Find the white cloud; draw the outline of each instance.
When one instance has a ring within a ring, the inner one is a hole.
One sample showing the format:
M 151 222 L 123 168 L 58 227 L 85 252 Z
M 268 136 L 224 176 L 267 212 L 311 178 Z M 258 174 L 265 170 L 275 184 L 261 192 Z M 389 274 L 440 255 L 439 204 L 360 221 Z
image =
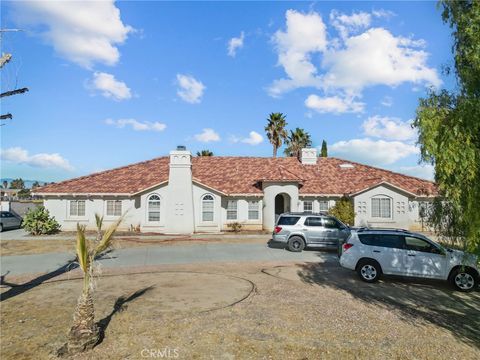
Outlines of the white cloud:
M 390 140 L 410 140 L 414 139 L 418 135 L 414 128 L 411 127 L 412 121 L 403 122 L 399 118 L 391 117 L 383 117 L 376 115 L 369 118 L 363 122 L 362 127 L 366 135 L 369 136 L 387 139 Z
M 398 171 L 407 175 L 409 175 L 429 180 L 434 180 L 434 167 L 433 165 L 425 164 L 426 165 L 406 166 L 399 167 L 397 171 Z
M 118 101 L 130 99 L 132 96 L 130 88 L 125 84 L 127 83 L 115 79 L 114 75 L 102 72 L 95 72 L 92 79 L 88 82 L 87 87 L 91 89 L 100 91 L 103 96 Z
M 177 74 L 177 83 L 179 87 L 177 94 L 180 98 L 189 103 L 200 103 L 204 92 L 206 88 L 202 82 L 197 80 L 192 76 L 181 74 Z
M 75 169 L 70 165 L 69 161 L 63 158 L 60 154 L 56 153 L 49 154 L 47 153 L 42 153 L 31 155 L 28 152 L 28 151 L 20 147 L 14 147 L 6 149 L 0 149 L 0 157 L 2 160 L 18 164 L 24 164 L 29 165 L 34 167 L 49 168 L 59 168 L 64 170 L 71 171 Z
M 362 162 L 374 165 L 388 165 L 414 154 L 418 154 L 419 150 L 416 146 L 398 141 L 373 140 L 366 138 L 362 139 L 354 139 L 346 141 L 340 141 L 335 143 L 329 147 L 329 152 L 333 155 L 356 161 Z
M 316 75 L 317 71 L 316 67 L 311 63 L 311 53 L 320 52 L 326 49 L 327 42 L 326 33 L 326 27 L 320 15 L 314 11 L 306 14 L 298 12 L 294 10 L 287 10 L 286 15 L 286 31 L 279 30 L 273 35 L 272 40 L 278 53 L 278 64 L 282 66 L 288 77 L 274 81 L 268 90 L 271 96 L 278 96 L 287 91 L 298 87 L 313 86 L 319 86 L 319 80 Z
M 341 97 L 338 96 L 324 97 L 323 98 L 316 95 L 309 95 L 305 101 L 305 105 L 309 108 L 314 110 L 320 113 L 333 113 L 337 114 L 346 113 L 355 113 L 364 112 L 365 104 L 361 102 L 353 101 L 353 98 Z
M 346 38 L 351 32 L 355 32 L 361 29 L 369 26 L 371 22 L 371 13 L 362 12 L 352 13 L 352 15 L 348 15 L 340 13 L 336 10 L 332 10 L 330 14 L 330 21 L 333 27 L 338 31 L 342 38 Z
M 439 86 L 441 82 L 435 69 L 429 68 L 426 64 L 428 54 L 419 47 L 423 46 L 421 41 L 408 39 L 403 37 L 395 37 L 388 30 L 381 28 L 372 28 L 361 34 L 350 37 L 345 40 L 343 49 L 332 49 L 325 52 L 322 62 L 322 67 L 327 70 L 323 77 L 325 89 L 334 89 L 341 90 L 349 94 L 360 94 L 365 87 L 377 85 L 387 85 L 393 87 L 405 82 L 424 83 L 435 86 Z
M 120 16 L 120 11 L 115 5 L 113 0 L 105 1 L 21 1 L 13 2 L 15 9 L 14 16 L 19 26 L 32 27 L 34 33 L 38 31 L 40 35 L 47 43 L 51 44 L 59 55 L 83 67 L 91 68 L 94 63 L 102 63 L 108 65 L 114 65 L 118 62 L 120 55 L 117 46 L 123 43 L 133 28 L 123 23 Z
M 386 107 L 391 107 L 393 104 L 393 98 L 389 96 L 384 96 L 384 97 L 381 102 L 382 105 Z
M 141 122 L 134 119 L 120 119 L 116 120 L 108 119 L 104 121 L 106 124 L 115 126 L 119 128 L 123 128 L 127 126 L 131 126 L 134 131 L 157 131 L 159 132 L 165 130 L 166 126 L 165 124 L 158 122 Z
M 228 55 L 235 58 L 237 50 L 243 48 L 244 42 L 244 32 L 242 31 L 240 35 L 240 37 L 234 37 L 229 40 L 228 45 Z
M 263 142 L 263 137 L 258 133 L 254 131 L 251 131 L 248 137 L 244 138 L 233 136 L 230 137 L 230 141 L 234 143 L 242 142 L 251 145 L 257 145 Z
M 196 141 L 203 142 L 215 142 L 220 140 L 220 138 L 219 134 L 214 131 L 213 129 L 209 128 L 204 128 L 202 132 L 193 136 Z

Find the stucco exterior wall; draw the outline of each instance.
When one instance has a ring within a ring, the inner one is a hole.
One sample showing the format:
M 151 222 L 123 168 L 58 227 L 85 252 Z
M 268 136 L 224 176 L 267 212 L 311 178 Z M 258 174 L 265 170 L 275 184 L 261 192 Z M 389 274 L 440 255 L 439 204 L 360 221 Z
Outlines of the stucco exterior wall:
M 222 231 L 230 231 L 228 224 L 237 222 L 242 225 L 242 229 L 247 230 L 263 230 L 263 199 L 260 197 L 253 197 L 223 197 L 221 206 L 222 218 L 222 225 L 221 227 Z M 258 220 L 248 219 L 248 213 L 249 201 L 258 201 L 258 206 L 259 216 Z M 237 201 L 237 219 L 227 219 L 227 205 L 229 200 L 233 200 Z
M 332 208 L 336 203 L 337 198 L 325 197 L 304 196 L 300 195 L 299 205 L 298 210 L 301 211 L 305 211 L 303 204 L 304 204 L 304 201 L 312 201 L 313 210 L 312 211 L 316 213 L 320 212 L 320 202 L 323 201 L 327 201 L 328 203 L 328 209 Z
M 264 196 L 263 217 L 264 222 L 263 225 L 264 229 L 268 231 L 272 231 L 274 227 L 275 221 L 275 197 L 279 194 L 286 193 L 290 198 L 290 212 L 298 211 L 299 196 L 298 187 L 298 183 L 268 182 L 263 185 Z
M 381 185 L 357 195 L 354 198 L 355 226 L 385 227 L 396 228 L 403 228 L 407 229 L 412 228 L 418 220 L 418 207 L 411 197 L 397 189 L 391 188 L 385 185 Z M 372 216 L 372 199 L 376 196 L 384 196 L 391 199 L 391 218 L 376 218 Z

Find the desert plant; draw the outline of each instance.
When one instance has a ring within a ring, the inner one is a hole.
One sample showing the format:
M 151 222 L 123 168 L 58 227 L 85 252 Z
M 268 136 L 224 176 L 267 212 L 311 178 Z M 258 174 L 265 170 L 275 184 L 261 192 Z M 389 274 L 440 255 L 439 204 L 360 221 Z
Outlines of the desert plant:
M 227 226 L 230 230 L 236 233 L 241 231 L 242 227 L 242 224 L 238 222 L 231 222 L 233 223 L 228 223 Z
M 336 202 L 336 205 L 329 209 L 329 214 L 334 216 L 341 221 L 346 224 L 351 226 L 354 225 L 354 209 L 352 200 L 345 196 Z
M 100 336 L 100 330 L 95 320 L 95 316 L 93 296 L 93 282 L 95 274 L 95 260 L 111 247 L 114 235 L 123 218 L 123 216 L 113 223 L 106 231 L 102 231 L 103 218 L 96 214 L 95 216 L 97 229 L 97 234 L 95 240 L 88 240 L 85 235 L 85 226 L 77 223 L 77 234 L 76 251 L 78 264 L 83 274 L 83 285 L 82 292 L 78 300 L 73 319 L 73 323 L 68 334 L 68 342 L 58 351 L 62 354 L 66 353 L 70 355 L 88 350 L 92 348 L 99 342 Z
M 34 208 L 29 209 L 23 219 L 23 228 L 31 234 L 33 235 L 37 235 L 52 234 L 58 232 L 61 226 L 55 219 L 55 217 L 49 215 L 49 211 L 42 206 L 39 206 Z

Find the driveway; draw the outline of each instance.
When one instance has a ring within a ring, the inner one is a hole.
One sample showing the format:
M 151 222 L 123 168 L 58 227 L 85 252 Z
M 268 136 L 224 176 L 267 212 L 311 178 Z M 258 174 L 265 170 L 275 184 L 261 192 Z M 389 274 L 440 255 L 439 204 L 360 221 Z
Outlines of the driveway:
M 336 252 L 322 252 L 310 250 L 299 253 L 294 253 L 281 249 L 269 248 L 267 244 L 238 243 L 230 244 L 208 243 L 210 244 L 163 246 L 142 247 L 114 250 L 98 261 L 102 266 L 110 268 L 136 266 L 182 264 L 235 262 L 282 261 L 316 262 L 336 258 Z M 51 272 L 63 267 L 74 259 L 71 253 L 47 253 L 49 254 L 1 256 L 1 274 L 19 275 L 23 274 Z

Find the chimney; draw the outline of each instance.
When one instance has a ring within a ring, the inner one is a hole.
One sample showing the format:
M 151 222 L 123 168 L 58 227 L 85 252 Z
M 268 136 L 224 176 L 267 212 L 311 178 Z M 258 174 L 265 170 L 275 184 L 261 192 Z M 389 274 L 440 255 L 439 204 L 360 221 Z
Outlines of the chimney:
M 315 148 L 303 148 L 301 151 L 301 155 L 300 160 L 303 165 L 316 165 L 317 163 L 317 149 Z
M 192 173 L 192 156 L 191 152 L 187 150 L 185 146 L 178 146 L 177 149 L 170 152 L 169 179 L 167 197 L 166 228 L 168 233 L 176 233 L 189 234 L 194 232 L 194 220 Z

